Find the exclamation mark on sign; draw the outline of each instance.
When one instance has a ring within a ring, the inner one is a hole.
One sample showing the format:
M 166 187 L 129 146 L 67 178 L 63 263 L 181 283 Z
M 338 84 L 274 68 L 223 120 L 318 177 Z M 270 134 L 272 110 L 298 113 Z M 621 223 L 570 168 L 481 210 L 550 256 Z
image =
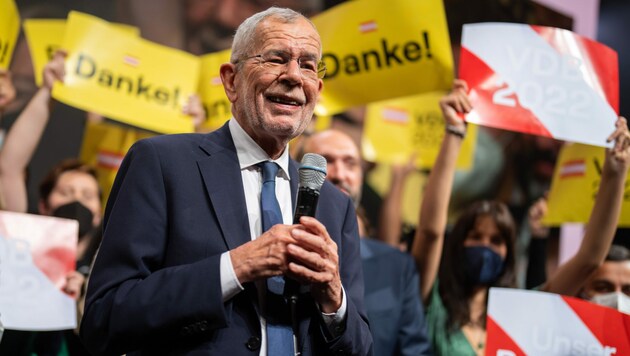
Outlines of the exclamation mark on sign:
M 427 31 L 423 31 L 423 36 L 425 43 L 426 53 L 426 57 L 428 58 L 432 58 L 432 53 L 431 55 L 430 48 L 429 35 Z
M 8 51 L 8 41 L 4 43 L 4 46 L 1 42 L 0 45 L 0 52 L 1 50 L 0 59 L 0 63 L 4 63 L 4 61 Z

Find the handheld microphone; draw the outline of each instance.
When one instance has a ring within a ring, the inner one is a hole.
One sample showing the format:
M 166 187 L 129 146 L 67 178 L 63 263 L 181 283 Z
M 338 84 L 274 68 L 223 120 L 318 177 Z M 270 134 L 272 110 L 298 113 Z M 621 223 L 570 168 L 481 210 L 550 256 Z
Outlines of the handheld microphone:
M 320 191 L 325 179 L 327 173 L 326 168 L 327 164 L 326 160 L 323 156 L 312 153 L 307 153 L 303 156 L 299 170 L 299 180 L 297 197 L 293 223 L 298 224 L 301 217 L 304 216 L 314 217 L 316 212 Z M 299 283 L 293 279 L 285 278 L 284 296 L 293 301 L 297 300 L 297 296 L 299 293 Z
M 314 217 L 316 212 L 317 205 L 321 188 L 324 182 L 327 173 L 326 169 L 327 163 L 325 158 L 320 155 L 311 153 L 306 153 L 303 158 L 299 170 L 299 179 L 298 192 L 293 224 L 297 224 L 302 216 Z
M 325 179 L 327 173 L 326 169 L 327 165 L 326 159 L 320 155 L 311 153 L 307 153 L 303 156 L 299 170 L 299 180 L 297 197 L 293 223 L 297 224 L 302 216 L 314 217 L 316 212 L 320 191 Z M 289 304 L 290 308 L 291 321 L 293 332 L 293 344 L 296 355 L 301 355 L 301 346 L 297 336 L 299 333 L 299 321 L 298 317 L 297 304 L 300 287 L 298 282 L 290 278 L 285 277 L 284 296 Z

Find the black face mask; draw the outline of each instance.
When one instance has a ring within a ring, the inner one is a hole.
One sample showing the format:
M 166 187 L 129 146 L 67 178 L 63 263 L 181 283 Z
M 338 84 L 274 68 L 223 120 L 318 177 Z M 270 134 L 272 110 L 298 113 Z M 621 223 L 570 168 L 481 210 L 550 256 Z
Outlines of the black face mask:
M 86 207 L 78 201 L 75 201 L 70 203 L 65 204 L 58 207 L 52 212 L 52 216 L 76 220 L 79 222 L 79 237 L 83 236 L 93 228 L 92 224 L 93 218 L 93 213 Z

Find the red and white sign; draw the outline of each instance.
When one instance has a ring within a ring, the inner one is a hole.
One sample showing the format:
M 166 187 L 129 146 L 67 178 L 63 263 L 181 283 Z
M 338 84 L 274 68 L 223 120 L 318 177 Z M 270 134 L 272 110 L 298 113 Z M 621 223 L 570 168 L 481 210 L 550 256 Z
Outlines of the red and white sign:
M 76 327 L 76 301 L 62 292 L 61 288 L 65 285 L 66 277 L 75 267 L 78 232 L 78 222 L 73 220 L 27 214 L 0 211 L 0 317 L 5 328 L 19 330 L 57 330 L 72 329 Z
M 565 30 L 547 27 L 502 23 L 483 23 L 464 25 L 460 61 L 460 77 L 469 83 L 473 111 L 466 116 L 466 120 L 477 124 L 564 140 L 600 146 L 608 146 L 606 139 L 614 131 L 619 105 L 618 61 L 616 52 L 607 46 Z
M 516 356 L 523 355 L 630 355 L 630 315 L 621 313 L 614 309 L 597 305 L 580 299 L 541 292 L 499 288 L 490 288 L 487 323 L 487 334 L 486 355 Z

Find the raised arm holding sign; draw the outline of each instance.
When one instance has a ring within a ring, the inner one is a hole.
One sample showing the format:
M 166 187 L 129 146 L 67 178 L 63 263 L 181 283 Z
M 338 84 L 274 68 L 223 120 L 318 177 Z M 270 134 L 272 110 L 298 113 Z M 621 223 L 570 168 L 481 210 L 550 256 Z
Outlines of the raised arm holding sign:
M 541 290 L 566 295 L 576 295 L 583 285 L 585 276 L 589 275 L 597 269 L 604 260 L 614 237 L 624 195 L 625 183 L 630 165 L 630 135 L 625 117 L 620 117 L 616 122 L 616 129 L 608 138 L 608 142 L 614 143 L 613 147 L 607 151 L 598 193 L 586 229 L 584 238 L 576 255 L 562 265 L 558 269 L 541 288 Z
M 515 229 L 514 222 L 506 206 L 498 201 L 483 201 L 473 204 L 459 216 L 445 243 L 447 215 L 457 157 L 466 134 L 465 125 L 459 118 L 459 114 L 470 113 L 472 108 L 467 91 L 466 81 L 455 81 L 454 90 L 440 101 L 447 128 L 439 154 L 426 186 L 413 251 L 417 266 L 421 274 L 421 293 L 427 309 L 427 319 L 435 353 L 441 354 L 472 354 L 486 351 L 486 296 L 490 287 L 515 287 Z M 599 194 L 580 253 L 560 268 L 557 273 L 541 288 L 546 291 L 574 295 L 582 286 L 587 275 L 595 270 L 603 261 L 613 236 L 619 214 L 625 179 L 630 165 L 630 135 L 624 118 L 616 120 L 616 130 L 606 138 L 614 145 L 609 151 Z

